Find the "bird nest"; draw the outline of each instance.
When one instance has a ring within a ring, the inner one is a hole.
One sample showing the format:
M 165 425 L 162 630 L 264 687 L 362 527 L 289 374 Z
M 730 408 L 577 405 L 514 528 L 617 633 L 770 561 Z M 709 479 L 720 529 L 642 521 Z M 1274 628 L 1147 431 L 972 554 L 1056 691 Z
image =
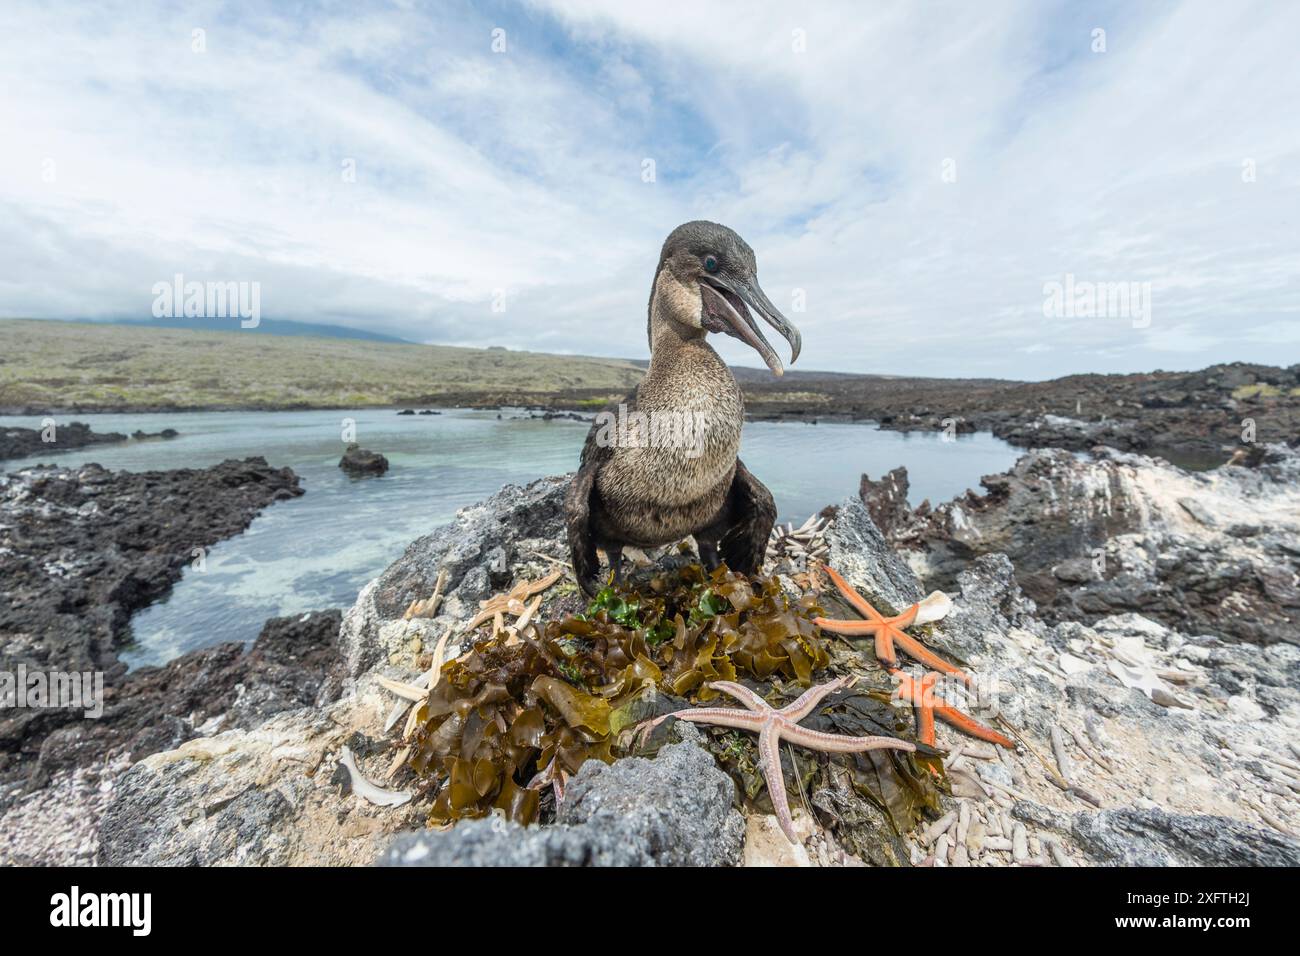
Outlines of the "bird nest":
M 431 803 L 430 822 L 437 824 L 498 812 L 524 825 L 551 816 L 567 780 L 585 761 L 653 751 L 664 742 L 667 724 L 641 743 L 633 731 L 648 720 L 719 697 L 712 681 L 743 682 L 776 707 L 794 698 L 836 659 L 837 669 L 860 665 L 861 657 L 841 643 L 828 643 L 813 620 L 823 613 L 815 594 L 789 595 L 775 577 L 746 577 L 722 567 L 709 574 L 698 563 L 639 575 L 634 583 L 613 584 L 600 592 L 581 613 L 545 621 L 533 606 L 523 627 L 493 630 L 458 659 L 442 666 L 436 683 L 409 717 L 407 763 Z M 921 745 L 916 753 L 883 750 L 854 754 L 786 754 L 783 768 L 791 794 L 829 783 L 832 774 L 885 811 L 898 833 L 910 830 L 925 811 L 938 809 L 938 760 L 933 750 Z M 845 688 L 830 696 L 803 722 L 810 728 L 836 734 L 913 736 L 910 715 L 891 706 L 890 687 L 877 670 L 877 687 Z M 755 739 L 734 730 L 707 728 L 710 747 L 748 802 L 768 808 Z

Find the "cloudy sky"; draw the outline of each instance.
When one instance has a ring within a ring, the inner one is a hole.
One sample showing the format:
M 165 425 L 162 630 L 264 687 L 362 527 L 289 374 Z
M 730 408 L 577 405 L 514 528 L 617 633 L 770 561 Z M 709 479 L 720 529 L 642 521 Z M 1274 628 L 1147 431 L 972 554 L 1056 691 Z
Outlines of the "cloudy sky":
M 803 330 L 805 369 L 1043 378 L 1072 372 L 1194 368 L 1219 361 L 1300 362 L 1300 3 L 886 3 L 532 2 L 517 4 L 378 2 L 288 4 L 4 1 L 0 8 L 0 316 L 147 319 L 159 280 L 258 281 L 264 317 L 353 325 L 420 341 L 643 357 L 646 300 L 662 237 L 679 222 L 702 217 L 730 224 L 756 248 L 763 287 Z M 1044 309 L 1046 287 L 1071 277 L 1076 293 L 1102 283 L 1134 292 L 1130 303 Z M 750 366 L 759 359 L 730 341 L 723 353 Z

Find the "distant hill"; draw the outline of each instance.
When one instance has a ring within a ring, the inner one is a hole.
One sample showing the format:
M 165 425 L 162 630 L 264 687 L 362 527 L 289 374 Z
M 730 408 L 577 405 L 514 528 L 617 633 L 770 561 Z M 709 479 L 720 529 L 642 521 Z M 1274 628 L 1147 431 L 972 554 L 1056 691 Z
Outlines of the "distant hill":
M 187 323 L 91 323 L 0 319 L 0 412 L 326 408 L 453 405 L 482 407 L 525 405 L 596 410 L 630 392 L 642 379 L 647 361 L 406 343 L 379 335 L 334 327 L 264 321 L 259 329 L 220 331 Z M 914 406 L 965 407 L 979 396 L 1002 392 L 1016 383 L 981 380 L 944 380 L 799 370 L 775 379 L 767 369 L 739 367 L 733 369 L 746 395 L 746 406 L 754 415 L 814 418 L 834 413 L 880 418 L 902 403 L 910 415 Z M 328 329 L 330 335 L 304 335 L 314 327 Z
M 257 334 L 252 330 L 218 332 L 144 325 L 0 319 L 0 409 L 12 412 L 213 409 L 336 408 L 387 406 L 550 404 L 561 394 L 572 407 L 603 405 L 607 398 L 626 394 L 642 379 L 643 370 L 624 360 L 495 349 L 478 349 L 327 337 Z
M 409 340 L 397 336 L 331 324 L 268 319 L 263 318 L 255 328 L 243 329 L 237 317 L 222 318 L 176 318 L 103 320 L 92 323 L 154 328 L 170 328 L 201 332 L 220 332 L 224 331 L 289 336 L 322 337 L 409 344 Z

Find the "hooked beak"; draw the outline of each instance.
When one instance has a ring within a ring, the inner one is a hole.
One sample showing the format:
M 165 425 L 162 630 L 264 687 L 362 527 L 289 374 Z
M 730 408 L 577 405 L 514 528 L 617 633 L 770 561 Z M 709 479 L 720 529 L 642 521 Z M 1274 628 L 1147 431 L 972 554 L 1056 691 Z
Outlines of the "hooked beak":
M 754 320 L 750 310 L 757 313 L 786 339 L 792 348 L 791 364 L 797 359 L 801 348 L 801 337 L 799 332 L 770 301 L 755 280 L 736 280 L 713 274 L 701 276 L 700 286 L 704 307 L 704 325 L 710 331 L 721 331 L 740 339 L 756 350 L 776 377 L 783 375 L 784 369 L 781 361 Z

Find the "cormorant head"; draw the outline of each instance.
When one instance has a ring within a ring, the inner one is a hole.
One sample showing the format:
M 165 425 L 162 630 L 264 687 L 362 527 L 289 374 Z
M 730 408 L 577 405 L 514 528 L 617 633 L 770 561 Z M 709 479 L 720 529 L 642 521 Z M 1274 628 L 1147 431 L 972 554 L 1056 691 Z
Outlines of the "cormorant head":
M 675 228 L 664 243 L 651 297 L 650 318 L 653 325 L 657 299 L 660 312 L 669 319 L 703 332 L 724 332 L 755 348 L 775 375 L 783 375 L 783 365 L 752 316 L 756 312 L 788 341 L 792 349 L 791 364 L 797 359 L 801 346 L 800 332 L 776 308 L 758 285 L 755 253 L 738 234 L 726 226 L 706 221 L 691 221 Z

